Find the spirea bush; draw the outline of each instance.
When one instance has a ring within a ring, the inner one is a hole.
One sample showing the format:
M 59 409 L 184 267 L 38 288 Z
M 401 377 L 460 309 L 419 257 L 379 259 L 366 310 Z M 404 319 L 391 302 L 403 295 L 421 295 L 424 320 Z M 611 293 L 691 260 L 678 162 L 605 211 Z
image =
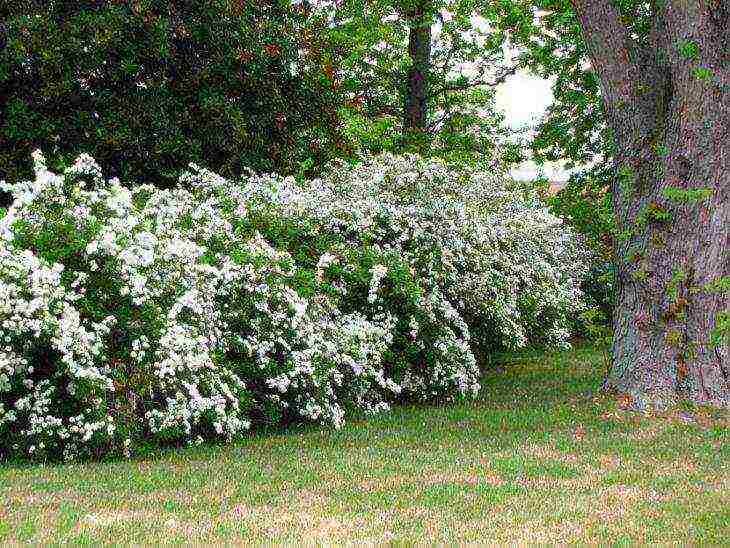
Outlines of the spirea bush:
M 424 299 L 437 309 L 439 318 L 454 318 L 465 341 L 486 350 L 519 348 L 533 344 L 564 344 L 569 336 L 568 316 L 583 305 L 579 283 L 586 270 L 584 259 L 587 255 L 572 232 L 560 219 L 550 213 L 535 191 L 515 186 L 495 175 L 463 166 L 456 168 L 434 160 L 425 160 L 413 155 L 398 156 L 384 154 L 353 165 L 333 163 L 324 177 L 301 186 L 282 178 L 249 184 L 247 189 L 251 202 L 271 211 L 279 224 L 283 218 L 289 231 L 297 230 L 296 239 L 288 248 L 295 252 L 306 242 L 305 249 L 315 247 L 343 259 L 366 249 L 395 274 L 404 269 L 414 277 Z M 377 305 L 394 314 L 399 301 L 391 301 L 385 289 Z M 387 287 L 403 287 L 403 282 L 396 275 L 384 277 Z M 355 302 L 353 308 L 364 310 L 366 302 Z M 282 240 L 275 230 L 268 232 L 273 239 Z
M 384 412 L 395 400 L 447 400 L 475 395 L 479 390 L 478 349 L 516 348 L 533 343 L 566 344 L 566 318 L 580 303 L 579 283 L 584 267 L 572 233 L 546 211 L 534 194 L 511 190 L 489 174 L 458 170 L 413 156 L 380 155 L 355 166 L 334 163 L 323 178 L 299 184 L 290 178 L 249 173 L 233 182 L 192 164 L 176 189 L 162 190 L 143 184 L 130 190 L 115 179 L 106 180 L 92 158 L 83 155 L 61 173 L 50 173 L 40 152 L 34 154 L 35 180 L 1 185 L 15 200 L 0 220 L 0 453 L 4 456 L 63 459 L 133 453 L 143 446 L 233 439 L 253 428 L 304 420 L 340 426 L 349 412 Z

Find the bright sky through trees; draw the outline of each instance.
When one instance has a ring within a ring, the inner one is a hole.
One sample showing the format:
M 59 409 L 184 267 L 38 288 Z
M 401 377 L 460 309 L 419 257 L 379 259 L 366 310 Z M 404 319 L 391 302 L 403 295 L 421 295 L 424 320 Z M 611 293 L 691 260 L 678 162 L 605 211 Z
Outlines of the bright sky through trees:
M 553 96 L 551 88 L 552 82 L 522 69 L 500 85 L 496 95 L 497 108 L 505 114 L 505 120 L 508 126 L 513 129 L 526 131 L 530 135 L 552 102 Z M 534 162 L 528 161 L 511 170 L 513 177 L 520 180 L 533 180 L 538 173 L 538 168 Z M 542 166 L 541 172 L 551 180 L 556 181 L 567 180 L 569 173 L 556 163 L 549 163 Z
M 526 131 L 528 135 L 537 124 L 553 100 L 550 81 L 525 71 L 521 70 L 500 85 L 496 97 L 497 108 L 505 114 L 506 123 L 511 129 Z M 538 169 L 534 162 L 527 161 L 511 171 L 512 175 L 519 180 L 525 180 L 534 179 L 538 173 Z M 550 180 L 566 181 L 569 175 L 559 164 L 551 163 L 542 166 L 542 171 Z M 490 31 L 488 22 L 482 17 L 474 16 L 471 21 L 476 31 L 486 33 Z M 435 33 L 437 37 L 439 25 L 435 24 Z M 441 12 L 443 17 L 448 18 L 449 14 Z M 507 55 L 508 60 L 512 56 L 508 50 Z
M 550 81 L 546 80 L 534 75 L 521 71 L 508 79 L 504 84 L 500 85 L 496 98 L 498 109 L 505 113 L 506 123 L 512 128 L 518 130 L 528 130 L 534 127 L 553 100 Z M 537 173 L 537 168 L 533 162 L 527 162 L 512 170 L 512 175 L 519 180 L 534 178 Z M 558 165 L 553 163 L 543 166 L 542 170 L 545 175 L 552 180 L 566 180 L 569 174 Z

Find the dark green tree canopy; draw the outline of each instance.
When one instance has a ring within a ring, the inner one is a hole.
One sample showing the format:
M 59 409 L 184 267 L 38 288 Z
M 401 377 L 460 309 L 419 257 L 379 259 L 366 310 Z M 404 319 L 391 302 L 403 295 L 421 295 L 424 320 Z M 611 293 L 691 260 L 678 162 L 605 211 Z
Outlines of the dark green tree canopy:
M 320 21 L 308 12 L 306 6 L 285 0 L 246 1 L 242 0 L 8 0 L 0 8 L 0 179 L 14 180 L 30 174 L 30 152 L 41 147 L 52 165 L 84 152 L 91 154 L 109 174 L 130 181 L 143 179 L 166 187 L 191 160 L 208 166 L 227 176 L 235 176 L 244 166 L 263 171 L 295 172 L 301 165 L 316 166 L 337 148 L 337 93 L 323 68 Z

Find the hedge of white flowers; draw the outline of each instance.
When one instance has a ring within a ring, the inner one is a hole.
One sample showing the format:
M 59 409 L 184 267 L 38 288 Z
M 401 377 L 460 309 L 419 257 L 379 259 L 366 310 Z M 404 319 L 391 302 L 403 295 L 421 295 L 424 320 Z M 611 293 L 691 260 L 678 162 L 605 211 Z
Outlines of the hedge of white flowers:
M 130 455 L 143 446 L 235 439 L 253 428 L 305 420 L 340 426 L 350 412 L 383 412 L 395 401 L 468 398 L 480 391 L 477 353 L 538 343 L 566 344 L 566 317 L 580 306 L 579 282 L 585 267 L 574 235 L 529 191 L 508 188 L 499 177 L 409 156 L 380 155 L 356 165 L 333 164 L 323 178 L 299 184 L 292 178 L 249 174 L 233 182 L 193 165 L 173 191 L 142 185 L 130 190 L 115 179 L 107 181 L 91 157 L 82 156 L 61 174 L 48 171 L 41 152 L 34 154 L 35 180 L 1 185 L 15 200 L 0 220 L 0 456 L 45 459 Z

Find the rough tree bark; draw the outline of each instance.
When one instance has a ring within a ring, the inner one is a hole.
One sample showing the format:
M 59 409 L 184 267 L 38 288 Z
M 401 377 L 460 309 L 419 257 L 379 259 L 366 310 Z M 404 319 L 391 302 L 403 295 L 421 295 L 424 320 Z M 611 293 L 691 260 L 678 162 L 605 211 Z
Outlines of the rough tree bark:
M 611 0 L 572 0 L 599 80 L 605 112 L 614 136 L 616 171 L 613 194 L 616 229 L 615 242 L 618 288 L 614 325 L 613 362 L 607 385 L 631 396 L 637 406 L 659 404 L 681 397 L 697 402 L 727 405 L 730 401 L 730 354 L 728 341 L 730 254 L 730 17 L 726 0 L 665 0 L 654 5 L 653 25 L 645 42 L 639 43 L 628 32 Z
M 404 137 L 408 140 L 414 133 L 422 133 L 426 127 L 428 92 L 428 76 L 431 60 L 431 26 L 430 21 L 424 21 L 425 11 L 420 4 L 408 17 L 414 22 L 409 31 L 409 44 L 408 48 L 411 64 L 407 74 L 403 129 Z

